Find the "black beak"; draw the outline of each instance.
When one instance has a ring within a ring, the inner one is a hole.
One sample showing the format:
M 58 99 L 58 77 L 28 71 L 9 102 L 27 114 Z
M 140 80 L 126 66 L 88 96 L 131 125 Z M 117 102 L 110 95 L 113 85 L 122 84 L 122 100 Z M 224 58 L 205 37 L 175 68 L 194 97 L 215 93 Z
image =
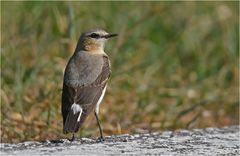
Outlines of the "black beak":
M 113 38 L 112 37 L 118 36 L 118 34 L 108 34 L 103 37 L 107 39 L 109 38 Z

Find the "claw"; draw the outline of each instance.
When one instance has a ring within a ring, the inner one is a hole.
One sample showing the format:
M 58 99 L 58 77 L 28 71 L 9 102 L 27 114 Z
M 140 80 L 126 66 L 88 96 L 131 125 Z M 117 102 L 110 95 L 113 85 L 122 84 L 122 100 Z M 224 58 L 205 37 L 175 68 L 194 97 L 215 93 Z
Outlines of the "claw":
M 106 140 L 102 137 L 100 137 L 97 139 L 97 143 L 101 142 L 102 143 Z

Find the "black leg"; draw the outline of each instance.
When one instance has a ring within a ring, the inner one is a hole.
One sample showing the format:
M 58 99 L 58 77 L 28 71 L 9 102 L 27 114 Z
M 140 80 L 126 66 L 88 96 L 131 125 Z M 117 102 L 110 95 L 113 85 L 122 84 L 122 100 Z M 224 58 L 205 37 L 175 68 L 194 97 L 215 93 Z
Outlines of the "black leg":
M 72 138 L 70 141 L 74 141 L 75 139 L 75 137 L 74 132 Z
M 102 135 L 102 130 L 98 116 L 96 112 L 94 112 L 97 122 L 99 128 L 100 134 L 99 142 L 100 140 L 100 142 L 104 141 L 103 134 Z

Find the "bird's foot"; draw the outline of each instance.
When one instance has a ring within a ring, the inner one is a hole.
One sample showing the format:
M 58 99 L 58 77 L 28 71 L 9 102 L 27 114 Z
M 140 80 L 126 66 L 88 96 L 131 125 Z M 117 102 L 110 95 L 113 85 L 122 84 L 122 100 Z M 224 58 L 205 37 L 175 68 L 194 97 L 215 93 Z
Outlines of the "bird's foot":
M 101 142 L 102 143 L 106 140 L 102 137 L 100 137 L 97 139 L 97 143 Z
M 75 141 L 75 135 L 73 134 L 72 138 L 68 140 L 70 141 L 73 142 L 71 141 Z

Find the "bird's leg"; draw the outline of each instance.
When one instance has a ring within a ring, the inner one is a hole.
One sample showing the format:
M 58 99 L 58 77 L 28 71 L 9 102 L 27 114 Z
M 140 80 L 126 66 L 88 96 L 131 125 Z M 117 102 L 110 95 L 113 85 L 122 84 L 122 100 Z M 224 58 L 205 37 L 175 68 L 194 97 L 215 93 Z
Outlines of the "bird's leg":
M 70 141 L 74 141 L 75 140 L 75 136 L 73 132 L 72 139 L 70 139 Z
M 102 132 L 102 130 L 98 116 L 99 115 L 95 112 L 94 112 L 97 122 L 99 128 L 100 134 L 100 138 L 99 136 L 98 141 L 103 142 L 104 140 Z

